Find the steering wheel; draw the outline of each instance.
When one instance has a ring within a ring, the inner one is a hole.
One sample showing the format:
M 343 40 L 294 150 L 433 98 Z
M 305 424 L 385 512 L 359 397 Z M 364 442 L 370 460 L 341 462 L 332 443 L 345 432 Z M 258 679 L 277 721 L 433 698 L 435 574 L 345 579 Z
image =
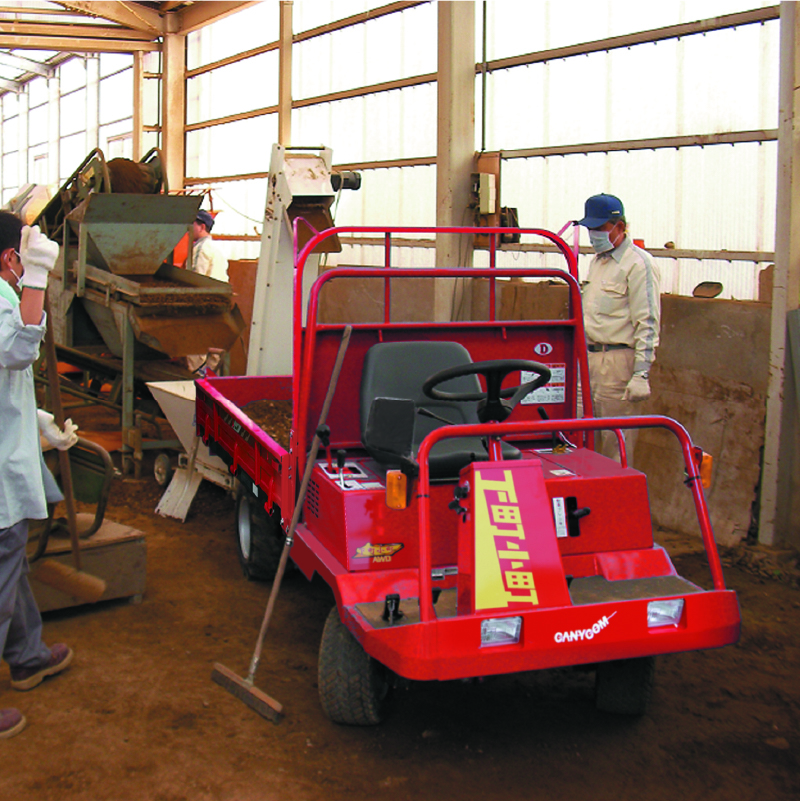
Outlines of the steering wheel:
M 425 395 L 435 400 L 462 402 L 478 401 L 477 415 L 481 422 L 502 422 L 508 417 L 516 406 L 526 395 L 547 383 L 551 377 L 551 369 L 545 365 L 534 361 L 515 359 L 500 359 L 460 365 L 442 370 L 427 379 L 422 388 Z M 483 375 L 486 381 L 487 392 L 446 392 L 436 389 L 438 385 L 452 379 L 470 375 Z M 535 378 L 518 386 L 502 389 L 502 384 L 507 375 L 512 372 L 521 370 L 534 372 Z

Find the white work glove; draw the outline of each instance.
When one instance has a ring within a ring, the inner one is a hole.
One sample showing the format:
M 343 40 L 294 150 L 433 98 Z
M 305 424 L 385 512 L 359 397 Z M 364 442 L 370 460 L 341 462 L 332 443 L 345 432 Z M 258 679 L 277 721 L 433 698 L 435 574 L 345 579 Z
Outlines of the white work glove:
M 51 446 L 63 451 L 72 447 L 78 440 L 77 432 L 78 428 L 70 419 L 65 420 L 63 432 L 56 424 L 53 415 L 43 410 L 39 409 L 37 411 L 38 423 L 41 435 Z
M 623 395 L 623 400 L 637 403 L 648 399 L 651 395 L 651 391 L 648 379 L 645 374 L 639 373 L 634 373 L 627 386 Z
M 21 233 L 20 258 L 24 271 L 20 283 L 20 287 L 27 287 L 42 290 L 46 290 L 49 274 L 53 270 L 59 251 L 59 247 L 57 243 L 49 239 L 40 231 L 39 226 L 24 226 Z

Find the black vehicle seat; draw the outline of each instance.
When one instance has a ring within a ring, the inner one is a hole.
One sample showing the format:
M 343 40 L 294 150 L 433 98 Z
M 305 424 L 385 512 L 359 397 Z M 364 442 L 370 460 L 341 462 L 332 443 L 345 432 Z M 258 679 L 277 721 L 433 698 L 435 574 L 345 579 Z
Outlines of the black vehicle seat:
M 422 386 L 429 377 L 444 369 L 473 362 L 468 352 L 460 343 L 445 341 L 441 342 L 414 341 L 376 344 L 368 350 L 364 362 L 360 392 L 360 428 L 363 441 L 372 402 L 376 398 L 399 398 L 412 400 L 418 408 L 422 407 L 456 424 L 478 424 L 477 402 L 457 402 L 432 400 L 422 393 Z M 460 470 L 472 461 L 488 460 L 488 453 L 479 437 L 466 437 L 442 440 L 431 450 L 429 462 L 431 478 L 457 478 Z M 446 424 L 417 413 L 414 428 L 413 451 L 416 456 L 419 445 L 427 434 Z M 456 378 L 441 385 L 443 391 L 471 393 L 482 391 L 478 377 L 474 375 Z M 399 467 L 385 452 L 376 452 L 367 447 L 367 452 L 385 468 Z M 504 459 L 520 459 L 520 451 L 507 443 L 502 443 Z

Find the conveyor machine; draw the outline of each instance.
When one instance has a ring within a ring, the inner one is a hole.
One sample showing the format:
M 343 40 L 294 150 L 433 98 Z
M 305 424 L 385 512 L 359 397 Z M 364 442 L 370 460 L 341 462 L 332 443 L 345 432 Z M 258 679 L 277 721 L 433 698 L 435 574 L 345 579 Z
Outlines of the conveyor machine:
M 158 408 L 145 385 L 147 381 L 186 379 L 192 375 L 172 359 L 206 352 L 209 347 L 230 349 L 245 326 L 229 284 L 192 272 L 190 246 L 185 270 L 173 265 L 172 251 L 187 233 L 191 242 L 192 225 L 203 196 L 167 194 L 160 151 L 152 150 L 139 163 L 119 158 L 106 162 L 101 150 L 93 150 L 36 219 L 37 225 L 61 246 L 49 293 L 52 322 L 61 359 L 96 377 L 89 388 L 64 386 L 62 390 L 100 401 L 99 385 L 110 384 L 113 390 L 103 401 L 120 410 L 124 472 L 139 471 L 143 448 L 169 445 L 163 441 L 143 443 L 140 425 L 135 425 L 137 412 L 156 413 Z

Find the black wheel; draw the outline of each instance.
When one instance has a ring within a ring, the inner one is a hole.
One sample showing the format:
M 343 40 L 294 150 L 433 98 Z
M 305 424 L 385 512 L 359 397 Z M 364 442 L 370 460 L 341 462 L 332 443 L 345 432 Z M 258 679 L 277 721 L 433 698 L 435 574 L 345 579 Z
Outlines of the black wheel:
M 616 714 L 641 716 L 645 714 L 653 690 L 655 671 L 655 657 L 636 658 L 602 663 L 598 665 L 596 675 L 596 706 L 599 710 Z
M 319 654 L 318 683 L 320 700 L 324 713 L 335 723 L 359 726 L 376 725 L 384 719 L 392 687 L 390 671 L 367 654 L 341 621 L 337 608 L 333 607 L 327 619 L 323 632 Z
M 154 463 L 154 476 L 158 484 L 163 487 L 168 486 L 174 473 L 174 469 L 169 455 L 164 452 L 160 452 L 156 457 Z
M 280 511 L 274 506 L 271 514 L 267 514 L 263 503 L 251 495 L 244 487 L 240 487 L 236 501 L 236 534 L 237 552 L 245 577 L 249 579 L 270 580 L 275 577 L 286 537 L 280 525 Z

